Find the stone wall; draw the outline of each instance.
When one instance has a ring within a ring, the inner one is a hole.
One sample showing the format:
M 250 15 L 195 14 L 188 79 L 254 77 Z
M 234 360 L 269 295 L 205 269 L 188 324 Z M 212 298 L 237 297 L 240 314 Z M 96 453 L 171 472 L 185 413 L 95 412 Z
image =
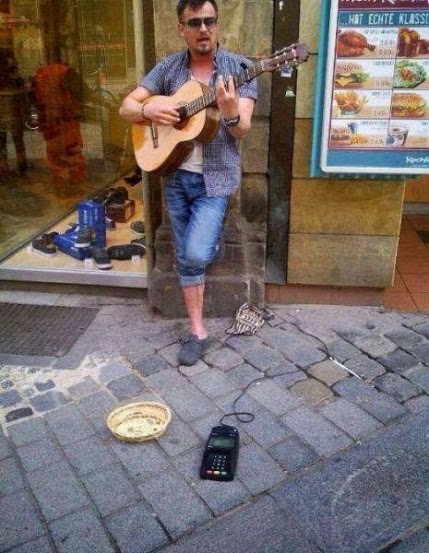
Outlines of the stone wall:
M 404 182 L 392 181 L 310 179 L 310 159 L 314 110 L 323 108 L 314 104 L 314 92 L 316 75 L 318 40 L 321 0 L 301 0 L 301 14 L 300 39 L 309 45 L 312 54 L 298 77 L 292 190 L 288 264 L 288 283 L 319 285 L 386 287 L 392 284 L 400 228 L 404 187 Z
M 205 298 L 205 314 L 212 316 L 231 315 L 245 300 L 260 304 L 264 302 L 267 193 L 267 182 L 271 85 L 271 75 L 265 74 L 258 78 L 259 99 L 255 110 L 251 132 L 242 143 L 243 162 L 242 167 L 243 172 L 241 189 L 231 200 L 227 215 L 224 234 L 226 245 L 225 259 L 214 264 L 208 269 Z M 272 45 L 273 4 L 271 0 L 219 0 L 220 42 L 223 48 L 242 54 L 256 62 L 258 56 L 271 53 Z M 185 315 L 185 310 L 174 269 L 173 248 L 168 220 L 164 211 L 163 222 L 156 232 L 155 249 L 155 267 L 149 279 L 149 297 L 152 306 L 166 316 L 174 317 Z M 158 60 L 183 48 L 183 42 L 177 32 L 176 2 L 172 0 L 157 0 L 154 4 L 154 19 L 156 54 Z

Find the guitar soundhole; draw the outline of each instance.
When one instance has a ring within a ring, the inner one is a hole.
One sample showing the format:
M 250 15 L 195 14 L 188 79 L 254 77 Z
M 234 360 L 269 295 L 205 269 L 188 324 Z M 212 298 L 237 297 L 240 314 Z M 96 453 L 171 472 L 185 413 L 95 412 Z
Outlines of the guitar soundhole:
M 178 105 L 177 108 L 180 118 L 180 122 L 173 126 L 175 127 L 175 128 L 180 130 L 181 129 L 187 124 L 188 120 L 186 105 Z

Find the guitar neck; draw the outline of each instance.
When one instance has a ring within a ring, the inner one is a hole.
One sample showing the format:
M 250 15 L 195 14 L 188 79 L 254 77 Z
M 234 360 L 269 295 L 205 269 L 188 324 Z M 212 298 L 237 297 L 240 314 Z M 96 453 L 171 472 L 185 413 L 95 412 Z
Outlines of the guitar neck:
M 190 102 L 184 106 L 186 110 L 186 118 L 192 116 L 206 108 L 216 103 L 216 93 L 214 89 L 211 89 L 200 97 Z M 241 72 L 233 77 L 234 84 L 235 88 L 239 88 L 245 83 L 251 81 L 263 72 L 261 61 L 245 69 Z

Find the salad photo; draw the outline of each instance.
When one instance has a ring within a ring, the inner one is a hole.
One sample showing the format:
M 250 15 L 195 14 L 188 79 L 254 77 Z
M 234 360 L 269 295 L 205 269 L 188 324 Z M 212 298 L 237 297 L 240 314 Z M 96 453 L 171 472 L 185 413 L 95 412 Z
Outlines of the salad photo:
M 414 88 L 423 83 L 427 78 L 427 74 L 425 68 L 420 64 L 418 62 L 406 60 L 402 60 L 397 63 L 394 74 L 393 85 L 396 88 Z

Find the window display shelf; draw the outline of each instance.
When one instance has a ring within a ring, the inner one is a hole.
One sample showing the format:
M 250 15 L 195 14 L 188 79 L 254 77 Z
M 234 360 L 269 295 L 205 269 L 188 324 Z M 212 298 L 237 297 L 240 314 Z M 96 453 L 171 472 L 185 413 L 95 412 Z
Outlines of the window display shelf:
M 130 260 L 112 260 L 112 270 L 99 270 L 92 259 L 81 261 L 59 251 L 52 257 L 47 257 L 32 249 L 30 242 L 16 253 L 5 260 L 0 265 L 0 280 L 8 280 L 42 282 L 77 284 L 86 284 L 138 288 L 147 288 L 147 269 L 146 256 Z M 126 244 L 139 237 L 130 231 L 131 222 L 143 220 L 143 205 L 140 199 L 136 199 L 136 213 L 125 223 L 116 223 L 116 228 L 107 231 L 107 247 L 115 245 Z M 63 220 L 46 231 L 64 233 L 69 227 L 69 223 L 77 222 L 78 218 L 77 210 Z

